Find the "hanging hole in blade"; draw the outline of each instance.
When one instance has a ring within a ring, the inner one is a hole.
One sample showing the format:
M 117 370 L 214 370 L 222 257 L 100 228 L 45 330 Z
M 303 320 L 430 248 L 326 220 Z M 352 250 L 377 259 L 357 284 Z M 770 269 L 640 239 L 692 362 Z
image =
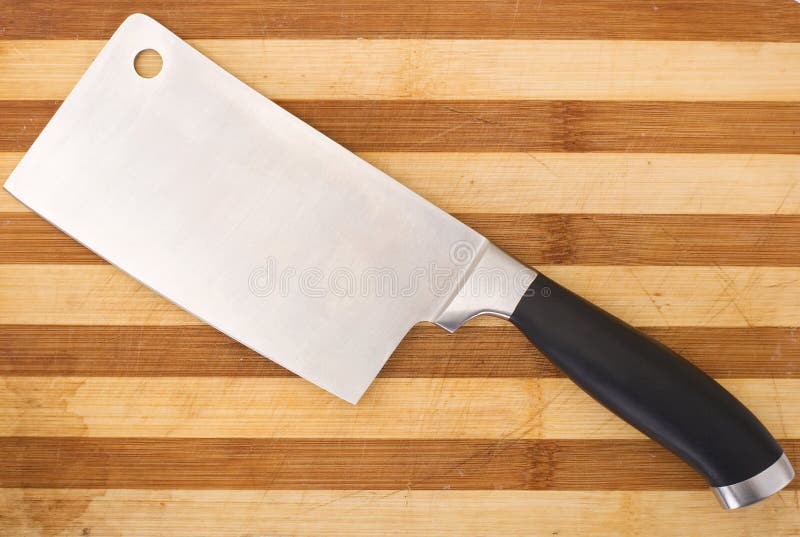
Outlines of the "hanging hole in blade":
M 134 61 L 134 68 L 137 74 L 143 78 L 152 78 L 159 74 L 163 65 L 163 61 L 161 56 L 155 49 L 145 49 L 136 54 Z

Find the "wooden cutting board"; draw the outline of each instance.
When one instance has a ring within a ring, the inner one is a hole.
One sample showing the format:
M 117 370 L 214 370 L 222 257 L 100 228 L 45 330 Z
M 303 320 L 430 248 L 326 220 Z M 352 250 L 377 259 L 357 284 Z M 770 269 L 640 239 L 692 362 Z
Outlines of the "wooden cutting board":
M 153 16 L 246 82 L 479 230 L 506 250 L 681 351 L 745 401 L 781 440 L 793 462 L 800 463 L 800 207 L 800 4 L 790 0 L 404 1 L 188 1 L 0 0 L 0 180 L 4 180 L 115 27 L 136 10 Z M 737 512 L 722 512 L 700 479 L 682 463 L 605 411 L 562 377 L 512 328 L 498 320 L 478 320 L 451 336 L 430 325 L 413 329 L 358 407 L 344 403 L 246 350 L 143 288 L 26 210 L 3 191 L 0 203 L 0 536 L 178 536 L 389 535 L 797 535 L 800 531 L 800 501 L 796 485 L 762 504 Z

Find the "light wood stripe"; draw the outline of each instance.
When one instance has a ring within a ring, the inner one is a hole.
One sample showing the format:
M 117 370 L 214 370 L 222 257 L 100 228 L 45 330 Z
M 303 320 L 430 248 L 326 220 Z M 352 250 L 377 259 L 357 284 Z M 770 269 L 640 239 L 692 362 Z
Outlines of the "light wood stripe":
M 481 233 L 526 264 L 639 265 L 698 266 L 707 265 L 800 266 L 800 216 L 640 215 L 572 215 L 550 214 L 522 215 L 492 214 L 456 214 L 455 216 Z M 0 213 L 0 264 L 105 264 L 105 261 L 38 216 L 32 213 Z
M 374 536 L 380 534 L 449 537 L 456 535 L 527 537 L 538 535 L 618 537 L 623 527 L 627 535 L 646 535 L 654 537 L 684 537 L 701 533 L 709 535 L 769 535 L 773 537 L 794 537 L 800 524 L 800 510 L 789 508 L 800 501 L 797 491 L 783 491 L 773 503 L 762 503 L 747 509 L 722 514 L 708 491 L 527 491 L 493 490 L 480 491 L 366 490 L 361 489 L 322 491 L 296 490 L 214 490 L 0 489 L 0 515 L 7 530 L 17 537 L 48 535 L 79 535 L 87 528 L 90 535 L 135 535 L 141 537 L 197 537 L 197 528 L 217 537 L 240 537 L 244 535 L 286 535 L 316 537 L 323 535 Z
M 0 456 L 6 461 L 14 461 L 14 465 L 0 465 L 0 480 L 5 487 L 58 488 L 207 489 L 273 490 L 292 489 L 466 490 L 702 490 L 709 495 L 705 481 L 681 460 L 649 440 L 610 441 L 604 440 L 413 440 L 240 438 L 222 439 L 19 437 L 0 439 Z M 800 441 L 784 440 L 782 444 L 791 461 L 800 457 Z M 795 480 L 788 488 L 796 490 L 800 484 Z
M 373 153 L 361 153 L 361 156 L 447 211 L 455 213 L 557 213 L 670 214 L 799 214 L 800 207 L 800 155 L 722 154 L 550 153 Z
M 0 330 L 0 375 L 19 376 L 134 376 L 292 377 L 293 374 L 206 325 L 173 327 L 137 326 L 1 325 Z M 418 325 L 409 333 L 382 370 L 379 376 L 390 378 L 468 378 L 561 377 L 561 373 L 531 345 L 514 326 L 466 326 L 449 335 L 436 326 Z M 745 328 L 645 327 L 643 331 L 674 349 L 710 375 L 717 378 L 793 378 L 800 374 L 800 330 L 796 328 L 762 327 Z
M 321 101 L 278 101 L 280 105 L 353 151 L 521 152 L 710 153 L 800 153 L 800 139 L 796 132 L 800 119 L 800 103 L 755 102 L 521 101 L 382 101 Z M 59 101 L 0 101 L 0 151 L 22 151 L 27 149 L 57 108 Z
M 589 3 L 579 0 L 552 2 L 497 0 L 474 2 L 447 0 L 428 2 L 423 0 L 354 2 L 346 0 L 311 0 L 300 3 L 287 0 L 240 0 L 233 2 L 175 0 L 166 5 L 160 0 L 119 0 L 104 4 L 100 10 L 94 0 L 65 0 L 52 4 L 35 0 L 14 0 L 0 14 L 4 39 L 88 39 L 107 38 L 130 13 L 142 12 L 156 18 L 184 38 L 409 38 L 450 38 L 454 37 L 540 39 L 649 39 L 775 41 L 800 42 L 800 16 L 791 0 L 673 0 L 666 4 L 655 4 L 646 0 L 602 0 Z
M 273 99 L 386 99 L 454 100 L 479 99 L 652 100 L 681 101 L 724 100 L 795 101 L 800 90 L 800 43 L 726 43 L 671 41 L 515 40 L 248 40 L 194 40 L 189 43 L 244 82 Z M 0 99 L 12 100 L 23 99 L 41 100 L 65 98 L 103 45 L 105 41 L 75 40 L 15 40 L 0 43 Z
M 541 265 L 538 269 L 626 321 L 637 326 L 796 326 L 800 324 L 800 304 L 796 299 L 800 290 L 800 269 L 793 267 L 745 267 L 561 266 Z M 0 265 L 0 324 L 179 325 L 203 324 L 195 318 L 141 285 L 120 271 L 108 265 L 18 265 Z M 505 323 L 498 319 L 482 317 L 476 323 L 482 325 L 495 325 Z
M 525 378 L 501 379 L 422 379 L 384 378 L 376 380 L 358 405 L 351 405 L 298 378 L 147 377 L 143 378 L 87 377 L 1 377 L 0 382 L 0 436 L 50 436 L 212 438 L 346 438 L 501 439 L 640 439 L 643 435 L 607 411 L 566 378 L 537 379 Z M 793 379 L 725 379 L 721 383 L 756 414 L 778 438 L 800 438 L 800 381 Z
M 800 155 L 724 154 L 690 154 L 560 153 L 479 153 L 365 152 L 361 156 L 448 212 L 482 214 L 566 213 L 615 214 L 734 214 L 747 215 L 800 214 Z M 22 156 L 20 152 L 0 152 L 0 181 L 5 181 Z M 29 210 L 0 188 L 0 212 L 25 212 Z

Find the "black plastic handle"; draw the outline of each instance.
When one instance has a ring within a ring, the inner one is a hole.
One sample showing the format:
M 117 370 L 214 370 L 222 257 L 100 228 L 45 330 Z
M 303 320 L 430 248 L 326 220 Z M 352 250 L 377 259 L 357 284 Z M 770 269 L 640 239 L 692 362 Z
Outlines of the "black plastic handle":
M 750 479 L 774 464 L 784 453 L 776 440 L 748 409 L 715 381 L 676 353 L 539 273 L 517 306 L 510 319 L 540 351 L 586 392 L 623 419 L 676 454 L 702 474 L 713 487 L 723 487 Z

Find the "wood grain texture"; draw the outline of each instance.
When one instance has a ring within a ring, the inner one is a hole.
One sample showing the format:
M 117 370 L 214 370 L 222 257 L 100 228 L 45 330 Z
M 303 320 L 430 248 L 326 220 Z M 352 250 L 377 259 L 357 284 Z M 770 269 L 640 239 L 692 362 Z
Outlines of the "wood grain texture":
M 527 100 L 588 100 L 737 101 L 757 99 L 763 101 L 796 101 L 800 82 L 784 74 L 800 69 L 800 43 L 735 43 L 648 41 L 412 40 L 268 40 L 196 40 L 189 43 L 251 87 L 273 99 L 468 100 L 504 99 Z M 23 99 L 64 99 L 102 47 L 103 41 L 0 41 L 0 98 L 8 100 Z
M 676 215 L 514 214 L 486 214 L 454 213 L 455 216 L 481 233 L 526 264 L 627 265 L 670 265 L 683 266 L 701 265 L 800 266 L 800 216 Z M 0 213 L 0 264 L 106 264 L 104 260 L 70 238 L 34 213 Z
M 292 373 L 205 325 L 185 326 L 0 325 L 0 374 L 12 376 L 197 377 L 293 377 Z M 530 345 L 526 338 L 512 326 L 464 326 L 452 335 L 431 325 L 418 325 L 409 333 L 380 373 L 380 378 L 551 378 L 563 376 L 556 368 Z M 642 327 L 643 331 L 670 346 L 715 378 L 796 378 L 800 373 L 800 332 L 797 328 L 763 327 L 728 328 L 724 327 Z
M 685 354 L 753 408 L 776 435 L 795 464 L 800 460 L 800 76 L 800 5 L 792 0 L 563 0 L 322 1 L 0 0 L 0 182 L 5 180 L 112 31 L 133 11 L 151 14 L 246 82 L 519 257 Z M 0 537 L 87 536 L 436 535 L 587 536 L 800 535 L 798 483 L 775 498 L 739 512 L 722 513 L 697 474 L 581 393 L 504 321 L 480 318 L 451 336 L 426 323 L 413 328 L 359 406 L 346 405 L 184 313 L 54 229 L 4 191 L 0 193 Z
M 4 0 L 0 12 L 0 39 L 106 39 L 129 14 L 143 12 L 157 19 L 184 38 L 427 38 L 578 39 L 657 39 L 800 42 L 800 16 L 791 0 L 679 0 L 653 3 L 647 0 L 595 0 L 590 3 L 579 0 L 552 2 L 500 0 L 478 1 L 444 0 L 429 2 L 424 0 L 359 2 L 351 0 L 313 0 L 300 3 L 284 0 L 265 2 L 257 0 L 179 0 L 166 3 L 159 0 L 121 0 L 105 3 L 99 10 L 95 0 L 63 0 L 55 4 L 44 0 Z
M 679 537 L 695 534 L 699 528 L 715 535 L 759 535 L 767 531 L 773 537 L 794 537 L 800 528 L 799 511 L 787 508 L 798 503 L 798 491 L 782 491 L 774 504 L 763 503 L 721 516 L 716 505 L 706 502 L 708 491 L 633 491 L 405 490 L 247 490 L 31 489 L 9 488 L 0 491 L 0 514 L 8 531 L 16 535 L 48 535 L 71 536 L 83 534 L 110 536 L 133 535 L 144 537 L 196 537 L 198 528 L 213 536 L 238 537 L 245 535 L 291 535 L 315 537 L 326 534 L 360 536 L 409 534 L 442 537 L 456 535 L 505 536 L 558 535 L 590 535 L 600 537 L 618 537 L 622 534 Z
M 463 214 L 530 214 L 534 213 L 599 214 L 619 214 L 766 215 L 800 215 L 800 154 L 733 154 L 583 153 L 365 152 L 360 156 L 449 212 Z M 23 154 L 0 151 L 0 179 L 6 178 Z M 0 190 L 0 212 L 26 212 L 26 208 L 4 190 Z
M 348 101 L 277 101 L 294 114 L 353 151 L 519 151 L 671 153 L 800 153 L 800 103 L 750 102 L 529 101 Z M 23 151 L 27 149 L 58 107 L 59 101 L 0 101 L 0 151 Z
M 298 378 L 198 377 L 123 378 L 107 377 L 7 377 L 2 380 L 0 398 L 0 436 L 46 436 L 59 435 L 125 438 L 136 437 L 185 438 L 355 438 L 494 439 L 641 439 L 643 435 L 607 411 L 567 379 L 555 378 L 385 378 L 376 380 L 358 405 L 351 405 Z M 758 379 L 725 379 L 721 383 L 750 407 L 778 437 L 800 438 L 800 381 L 792 379 L 773 379 L 767 384 Z
M 36 438 L 0 438 L 0 453 L 15 464 L 0 466 L 0 475 L 5 486 L 32 488 L 229 489 L 276 489 L 477 490 L 674 490 L 678 482 L 683 490 L 706 489 L 705 483 L 685 465 L 648 440 L 611 442 L 606 440 L 536 441 L 380 440 L 238 439 L 124 439 L 57 437 Z M 800 455 L 797 440 L 785 442 L 788 457 Z M 55 449 L 60 459 L 51 456 Z
M 626 266 L 538 265 L 541 271 L 614 314 L 635 325 L 648 326 L 703 326 L 734 327 L 770 326 L 794 327 L 800 324 L 800 304 L 796 299 L 800 290 L 800 267 L 690 266 Z M 173 325 L 198 325 L 202 322 L 110 265 L 74 265 L 8 264 L 0 266 L 0 324 Z M 498 325 L 506 322 L 492 317 L 480 317 L 471 322 L 480 325 Z

